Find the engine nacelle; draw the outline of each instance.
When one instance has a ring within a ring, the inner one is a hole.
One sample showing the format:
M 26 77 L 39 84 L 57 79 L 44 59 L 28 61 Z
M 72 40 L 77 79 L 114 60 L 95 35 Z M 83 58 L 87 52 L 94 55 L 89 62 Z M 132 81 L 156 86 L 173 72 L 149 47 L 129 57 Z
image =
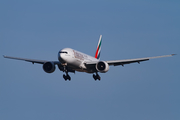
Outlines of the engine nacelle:
M 108 71 L 109 70 L 109 66 L 107 62 L 103 61 L 99 61 L 96 65 L 96 70 L 102 73 L 104 73 Z
M 43 69 L 46 73 L 50 73 L 54 72 L 56 67 L 55 66 L 53 62 L 47 62 L 43 64 Z

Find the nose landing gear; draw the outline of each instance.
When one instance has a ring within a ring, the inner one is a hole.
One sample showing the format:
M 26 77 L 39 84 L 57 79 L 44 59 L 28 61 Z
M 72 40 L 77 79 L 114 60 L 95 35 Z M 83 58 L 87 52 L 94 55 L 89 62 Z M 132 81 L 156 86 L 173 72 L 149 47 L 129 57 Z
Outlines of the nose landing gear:
M 100 82 L 101 78 L 98 74 L 97 72 L 95 76 L 95 74 L 93 74 L 93 78 L 94 78 L 96 82 L 97 78 Z
M 71 78 L 68 73 L 67 67 L 65 65 L 63 68 L 63 72 L 67 73 L 65 74 L 63 74 L 63 79 L 64 77 L 65 81 L 69 80 L 70 82 Z

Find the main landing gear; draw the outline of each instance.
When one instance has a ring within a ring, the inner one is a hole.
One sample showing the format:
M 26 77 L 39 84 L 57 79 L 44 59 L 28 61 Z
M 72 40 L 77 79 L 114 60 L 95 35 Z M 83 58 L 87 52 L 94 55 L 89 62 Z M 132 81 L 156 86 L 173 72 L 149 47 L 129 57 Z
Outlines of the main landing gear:
M 95 74 L 93 74 L 93 78 L 94 78 L 96 82 L 97 78 L 100 82 L 101 78 L 98 74 L 97 72 L 95 76 Z
M 66 75 L 64 73 L 63 78 L 66 80 L 64 81 L 69 80 L 70 82 L 71 78 L 67 72 Z

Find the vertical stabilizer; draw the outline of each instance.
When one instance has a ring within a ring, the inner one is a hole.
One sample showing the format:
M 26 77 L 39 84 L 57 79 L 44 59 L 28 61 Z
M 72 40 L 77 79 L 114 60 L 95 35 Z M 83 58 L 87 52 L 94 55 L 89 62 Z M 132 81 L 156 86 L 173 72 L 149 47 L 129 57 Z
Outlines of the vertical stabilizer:
M 97 47 L 96 53 L 95 54 L 95 58 L 98 59 L 100 58 L 101 47 L 102 39 L 102 35 L 100 35 L 99 41 Z

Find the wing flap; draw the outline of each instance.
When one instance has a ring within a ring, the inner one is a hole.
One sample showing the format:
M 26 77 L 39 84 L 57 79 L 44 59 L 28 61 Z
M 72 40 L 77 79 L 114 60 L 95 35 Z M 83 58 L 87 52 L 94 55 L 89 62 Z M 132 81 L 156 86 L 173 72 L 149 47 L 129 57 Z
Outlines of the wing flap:
M 166 57 L 170 57 L 176 54 L 172 54 L 170 55 L 159 56 L 151 57 L 142 58 L 132 59 L 123 60 L 119 60 L 105 61 L 110 65 L 114 65 L 115 66 L 122 65 L 123 67 L 124 64 L 137 63 L 135 62 L 139 63 L 145 61 L 149 61 L 147 60 L 158 58 Z
M 111 64 L 108 65 L 112 65 L 117 66 L 119 65 L 123 65 L 122 66 L 125 64 L 135 63 L 139 63 L 143 61 L 148 61 L 150 59 L 143 59 L 145 60 L 140 60 L 128 61 L 119 62 Z
M 22 61 L 32 62 L 34 65 L 34 63 L 43 64 L 46 62 L 48 62 L 50 61 L 42 60 L 31 59 L 21 58 L 8 56 L 3 55 L 5 56 L 2 57 L 6 58 L 18 60 L 24 60 Z M 55 64 L 60 64 L 60 62 L 58 61 L 51 61 Z

